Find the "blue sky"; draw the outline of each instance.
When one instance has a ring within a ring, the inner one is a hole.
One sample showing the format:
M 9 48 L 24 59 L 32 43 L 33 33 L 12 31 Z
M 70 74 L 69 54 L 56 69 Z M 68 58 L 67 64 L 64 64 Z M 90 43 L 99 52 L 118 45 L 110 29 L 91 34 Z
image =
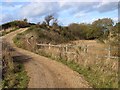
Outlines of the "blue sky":
M 29 22 L 35 22 L 33 23 L 41 22 L 43 21 L 45 16 L 50 14 L 54 14 L 57 19 L 58 17 L 58 22 L 63 25 L 68 25 L 71 23 L 91 23 L 95 20 L 96 20 L 100 18 L 111 18 L 115 21 L 113 22 L 117 22 L 118 18 L 118 1 L 116 0 L 93 0 L 88 2 L 87 0 L 78 0 L 73 2 L 69 0 L 52 0 L 50 3 L 50 0 L 45 2 L 45 0 L 2 0 L 0 3 L 0 8 L 1 12 L 0 16 L 2 20 L 1 20 L 0 24 L 8 22 L 14 20 L 20 20 L 26 18 L 27 18 Z

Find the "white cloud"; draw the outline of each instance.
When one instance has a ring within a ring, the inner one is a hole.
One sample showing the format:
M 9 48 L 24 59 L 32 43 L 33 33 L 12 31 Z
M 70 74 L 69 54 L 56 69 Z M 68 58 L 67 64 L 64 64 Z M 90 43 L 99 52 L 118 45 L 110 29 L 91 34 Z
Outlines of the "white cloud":
M 114 17 L 116 18 L 112 18 L 115 23 L 119 22 L 118 21 L 118 17 Z
M 79 13 L 76 13 L 74 16 L 74 17 L 79 18 L 84 17 L 82 16 L 86 16 L 87 13 L 81 13 L 83 12 Z
M 4 2 L 13 2 L 13 0 L 4 0 Z
M 102 2 L 98 5 L 97 5 L 96 9 L 100 12 L 105 12 L 114 10 L 118 8 L 118 3 L 116 2 Z
M 20 10 L 18 9 L 22 7 L 22 5 L 13 5 L 15 6 L 11 5 L 7 5 L 7 6 L 2 5 L 2 11 L 9 11 Z
M 77 14 L 76 16 L 80 16 L 82 15 L 78 15 L 77 13 L 81 13 L 82 12 L 86 13 L 94 11 L 103 12 L 112 11 L 110 10 L 115 10 L 117 7 L 117 3 L 111 2 L 103 2 L 105 1 L 101 2 L 78 2 L 80 3 L 74 2 L 68 2 L 68 0 L 65 0 L 63 3 L 62 0 L 58 1 L 60 2 L 38 2 L 40 3 L 36 2 L 32 2 L 29 4 L 21 8 L 20 12 L 22 16 L 26 17 L 30 17 L 41 16 L 47 14 L 54 13 L 58 14 L 61 11 L 67 10 L 71 10 L 71 13 L 69 14 Z M 39 0 L 42 1 L 44 0 Z
M 117 9 L 117 4 L 118 0 L 100 0 L 102 1 L 98 0 L 84 0 L 84 3 L 83 0 L 75 0 L 73 3 L 73 0 L 50 0 L 52 1 L 44 0 L 19 0 L 22 1 L 27 1 L 32 2 L 25 5 L 19 4 L 19 5 L 14 4 L 13 6 L 7 6 L 9 5 L 4 6 L 3 4 L 4 9 L 2 10 L 10 11 L 14 13 L 14 15 L 10 14 L 11 18 L 9 16 L 9 12 L 7 15 L 5 12 L 4 18 L 3 20 L 7 21 L 7 19 L 10 20 L 15 18 L 13 18 L 15 15 L 14 11 L 16 10 L 19 12 L 17 12 L 20 18 L 29 18 L 34 21 L 34 17 L 36 19 L 39 17 L 40 18 L 44 16 L 44 15 L 53 14 L 59 15 L 60 12 L 61 14 L 64 10 L 69 11 L 68 13 L 73 16 L 78 18 L 81 17 L 85 16 L 90 12 L 97 11 L 101 13 L 107 12 L 110 11 Z M 13 2 L 16 0 L 4 0 L 7 2 Z M 19 2 L 18 0 L 16 1 Z
M 40 17 L 46 14 L 51 14 L 55 13 L 59 10 L 59 6 L 57 4 L 59 3 L 47 3 L 43 2 L 39 3 L 37 2 L 33 2 L 35 3 L 31 3 L 21 8 L 20 12 L 23 17 L 32 17 L 39 16 Z
M 109 2 L 107 1 L 112 2 L 118 2 L 120 0 L 73 0 L 75 1 L 71 0 L 28 0 L 31 2 Z M 25 1 L 26 0 L 24 0 L 24 1 Z
M 78 12 L 85 11 L 83 12 L 88 12 L 97 11 L 101 13 L 102 12 L 106 12 L 114 10 L 118 8 L 118 2 L 114 2 L 106 1 L 105 0 L 101 2 L 60 2 L 60 7 L 66 9 L 73 8 L 75 9 L 71 11 L 73 11 L 73 13 Z
M 10 21 L 11 21 L 15 18 L 10 14 L 3 14 L 0 16 L 1 18 L 1 22 L 4 23 Z
M 71 0 L 0 0 L 3 2 L 119 2 L 119 0 L 73 0 L 75 1 Z

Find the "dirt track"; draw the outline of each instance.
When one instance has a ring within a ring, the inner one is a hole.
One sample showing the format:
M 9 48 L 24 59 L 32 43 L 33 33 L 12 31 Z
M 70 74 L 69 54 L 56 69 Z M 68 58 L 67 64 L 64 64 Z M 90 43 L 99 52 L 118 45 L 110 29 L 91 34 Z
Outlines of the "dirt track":
M 26 30 L 27 29 L 22 29 L 15 31 L 9 34 L 4 37 L 5 40 L 10 43 L 10 44 L 15 50 L 15 52 L 20 53 L 25 56 L 29 57 L 27 61 L 27 62 L 24 63 L 26 71 L 28 72 L 28 76 L 30 77 L 30 81 L 28 87 L 29 88 L 86 88 L 90 87 L 86 81 L 85 81 L 83 77 L 76 72 L 72 70 L 66 66 L 56 61 L 48 59 L 48 58 L 38 55 L 28 51 L 24 50 L 20 48 L 17 48 L 14 44 L 12 40 L 13 38 L 16 34 Z M 20 60 L 26 59 L 24 58 Z

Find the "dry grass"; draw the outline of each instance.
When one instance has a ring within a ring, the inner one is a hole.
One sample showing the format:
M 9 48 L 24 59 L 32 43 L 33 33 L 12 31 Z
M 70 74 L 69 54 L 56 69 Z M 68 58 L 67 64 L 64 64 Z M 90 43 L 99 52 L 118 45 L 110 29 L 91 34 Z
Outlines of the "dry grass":
M 102 57 L 106 55 L 107 57 L 108 51 L 104 49 L 107 48 L 107 45 L 99 43 L 98 43 L 95 41 L 77 41 L 77 43 L 74 43 L 72 42 L 73 45 L 89 45 L 88 50 L 88 52 L 85 52 L 81 49 L 83 48 L 74 47 L 76 48 L 71 47 L 73 48 L 67 48 L 68 52 L 76 52 L 74 53 L 63 53 L 65 52 L 65 48 L 61 47 L 63 48 L 50 47 L 52 48 L 42 46 L 41 49 L 39 46 L 39 51 L 42 52 L 43 52 L 48 55 L 48 56 L 53 58 L 56 59 L 60 58 L 66 60 L 67 62 L 72 61 L 73 61 L 79 65 L 80 65 L 81 69 L 83 68 L 84 69 L 81 73 L 82 75 L 83 73 L 85 77 L 86 77 L 88 81 L 92 83 L 94 87 L 105 88 L 117 88 L 118 86 L 118 60 L 116 59 L 109 59 L 104 57 Z M 100 57 L 97 57 L 98 56 Z
M 92 87 L 103 88 L 117 88 L 118 86 L 118 60 L 114 59 L 108 59 L 102 56 L 108 55 L 108 51 L 104 49 L 107 48 L 109 47 L 106 45 L 93 40 L 82 40 L 74 41 L 67 44 L 69 44 L 83 46 L 88 45 L 88 49 L 87 52 L 84 52 L 84 47 L 71 47 L 67 48 L 67 52 L 75 52 L 73 53 L 65 53 L 65 47 L 51 47 L 39 46 L 35 46 L 34 42 L 30 41 L 34 44 L 28 45 L 30 44 L 26 43 L 27 38 L 25 39 L 21 39 L 20 43 L 24 43 L 24 48 L 34 52 L 56 60 L 58 60 L 62 62 L 71 67 L 72 67 L 72 69 L 80 73 L 81 74 L 83 74 L 87 81 L 88 81 L 94 86 Z M 66 44 L 61 44 L 64 45 Z

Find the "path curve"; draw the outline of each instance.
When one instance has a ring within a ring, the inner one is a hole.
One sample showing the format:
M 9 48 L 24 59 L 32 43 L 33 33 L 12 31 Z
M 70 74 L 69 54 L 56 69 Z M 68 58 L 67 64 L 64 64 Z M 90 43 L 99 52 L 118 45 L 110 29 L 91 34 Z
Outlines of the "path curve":
M 30 78 L 29 85 L 28 83 L 28 88 L 89 88 L 90 86 L 88 84 L 81 75 L 74 71 L 69 68 L 61 63 L 58 62 L 54 60 L 50 60 L 50 59 L 36 54 L 26 50 L 16 47 L 12 40 L 15 35 L 26 30 L 28 28 L 24 28 L 19 30 L 9 33 L 11 34 L 8 34 L 3 37 L 4 41 L 5 40 L 14 48 L 17 53 L 20 53 L 29 57 L 30 57 L 28 62 L 24 63 L 26 71 L 27 71 L 28 75 Z

